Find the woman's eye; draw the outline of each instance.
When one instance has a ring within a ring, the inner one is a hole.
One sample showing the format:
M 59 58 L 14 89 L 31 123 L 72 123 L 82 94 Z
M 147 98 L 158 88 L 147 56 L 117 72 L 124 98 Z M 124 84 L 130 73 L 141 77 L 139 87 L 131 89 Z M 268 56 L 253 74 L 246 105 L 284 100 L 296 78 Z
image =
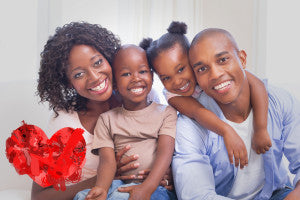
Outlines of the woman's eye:
M 184 69 L 184 67 L 181 67 L 178 71 L 180 74 Z
M 94 66 L 98 66 L 102 64 L 101 63 L 104 61 L 101 59 L 97 60 L 94 64 Z
M 75 79 L 81 78 L 82 77 L 84 73 L 82 72 L 78 73 L 77 72 L 74 76 Z

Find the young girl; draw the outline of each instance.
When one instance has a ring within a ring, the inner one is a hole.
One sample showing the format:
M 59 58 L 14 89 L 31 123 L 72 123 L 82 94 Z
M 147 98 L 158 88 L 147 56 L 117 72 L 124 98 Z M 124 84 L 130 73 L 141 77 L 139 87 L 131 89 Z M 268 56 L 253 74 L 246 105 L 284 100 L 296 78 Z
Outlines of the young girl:
M 164 86 L 167 91 L 165 95 L 169 104 L 175 108 L 180 112 L 195 120 L 204 127 L 224 137 L 223 138 L 227 149 L 230 162 L 233 163 L 233 155 L 236 166 L 240 165 L 241 169 L 247 164 L 248 160 L 247 152 L 244 143 L 232 127 L 221 120 L 214 114 L 210 111 L 204 108 L 196 99 L 199 95 L 201 91 L 196 82 L 194 75 L 193 70 L 189 64 L 188 55 L 189 44 L 188 40 L 184 35 L 186 32 L 187 27 L 184 23 L 176 22 L 172 22 L 168 28 L 168 32 L 162 36 L 157 40 L 152 42 L 152 39 L 144 39 L 140 44 L 147 52 L 149 64 L 158 75 Z M 249 72 L 246 72 L 247 79 L 249 80 L 251 93 L 251 101 L 254 111 L 254 136 L 252 140 L 252 146 L 257 153 L 265 153 L 271 146 L 271 141 L 267 129 L 267 113 L 268 107 L 267 94 L 264 86 L 262 82 Z M 227 85 L 219 85 L 214 89 L 220 90 Z M 222 59 L 217 62 L 225 62 Z M 257 90 L 252 90 L 254 86 Z
M 95 137 L 93 143 L 93 153 L 98 153 L 100 158 L 99 162 L 96 185 L 89 192 L 85 199 L 114 199 L 118 200 L 131 198 L 132 199 L 176 199 L 175 194 L 158 185 L 160 181 L 169 167 L 171 163 L 174 147 L 174 139 L 176 131 L 176 124 L 177 116 L 176 111 L 172 107 L 147 101 L 147 96 L 152 88 L 153 74 L 149 67 L 145 52 L 142 48 L 132 45 L 126 45 L 121 47 L 114 58 L 113 69 L 117 90 L 122 97 L 122 107 L 118 107 L 100 115 L 99 119 L 95 128 Z M 136 175 L 141 170 L 152 168 L 148 176 L 144 181 L 136 180 L 127 181 L 113 180 L 116 170 L 115 151 L 120 149 L 130 143 L 132 148 L 128 155 L 139 154 L 140 165 L 136 170 Z

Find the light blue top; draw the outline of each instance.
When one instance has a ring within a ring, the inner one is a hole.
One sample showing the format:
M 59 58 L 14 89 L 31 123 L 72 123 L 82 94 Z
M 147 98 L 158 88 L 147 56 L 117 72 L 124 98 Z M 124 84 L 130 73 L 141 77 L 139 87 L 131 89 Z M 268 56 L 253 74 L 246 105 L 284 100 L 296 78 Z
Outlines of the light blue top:
M 180 115 L 177 122 L 177 131 L 175 147 L 175 152 L 172 165 L 176 191 L 179 199 L 191 200 L 195 199 L 199 200 L 216 199 L 230 199 L 225 197 L 230 191 L 234 182 L 237 170 L 229 161 L 227 151 L 222 137 L 213 132 L 202 127 L 195 121 L 185 116 Z M 289 169 L 292 174 L 296 174 L 294 181 L 294 186 L 300 178 L 300 102 L 298 101 L 287 92 L 281 89 L 265 84 L 268 91 L 269 100 L 268 117 L 268 131 L 272 140 L 272 148 L 263 155 L 265 174 L 266 178 L 264 187 L 255 199 L 263 200 L 271 197 L 273 191 L 283 187 L 289 183 L 289 178 L 285 167 L 282 161 L 283 153 L 290 162 Z M 212 111 L 224 121 L 227 121 L 219 107 L 214 100 L 203 92 L 198 99 L 205 107 Z

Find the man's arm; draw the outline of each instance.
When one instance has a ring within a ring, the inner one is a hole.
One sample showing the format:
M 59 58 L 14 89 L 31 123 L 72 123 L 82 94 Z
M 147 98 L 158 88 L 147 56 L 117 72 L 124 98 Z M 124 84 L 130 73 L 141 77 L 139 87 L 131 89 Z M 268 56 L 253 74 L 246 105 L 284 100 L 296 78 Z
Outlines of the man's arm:
M 177 195 L 179 199 L 187 200 L 196 199 L 215 199 L 217 200 L 230 199 L 216 194 L 215 189 L 215 184 L 213 171 L 209 158 L 206 154 L 205 138 L 207 137 L 205 130 L 196 125 L 192 120 L 184 116 L 180 116 L 177 122 L 177 132 L 175 142 L 175 154 L 173 158 L 172 166 L 175 185 Z
M 293 185 L 299 187 L 300 175 L 300 156 L 299 158 L 300 152 L 300 102 L 294 97 L 286 91 L 277 89 L 280 92 L 278 96 L 278 100 L 275 105 L 277 106 L 281 115 L 282 132 L 282 136 L 276 136 L 277 138 L 282 137 L 283 139 L 283 153 L 287 158 L 289 162 L 289 169 L 292 174 L 295 174 L 295 179 L 294 177 Z

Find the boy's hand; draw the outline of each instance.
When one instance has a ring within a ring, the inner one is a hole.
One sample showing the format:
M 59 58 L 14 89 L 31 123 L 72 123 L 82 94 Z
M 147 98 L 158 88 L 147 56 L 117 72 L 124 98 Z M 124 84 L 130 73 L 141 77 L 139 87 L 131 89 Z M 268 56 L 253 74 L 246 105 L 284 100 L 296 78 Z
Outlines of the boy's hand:
M 257 154 L 263 153 L 262 154 L 269 150 L 272 145 L 272 143 L 269 135 L 267 129 L 260 129 L 262 130 L 255 131 L 252 138 L 252 147 Z
M 103 188 L 96 186 L 92 188 L 89 192 L 85 199 L 86 200 L 106 200 L 107 194 L 107 193 Z
M 138 184 L 140 185 L 136 185 L 125 187 L 120 187 L 118 188 L 119 192 L 126 192 L 130 194 L 129 200 L 142 200 L 140 199 L 146 200 L 150 200 L 151 196 L 151 192 L 142 185 L 144 184 Z
M 246 147 L 244 143 L 240 137 L 234 130 L 235 129 L 231 128 L 231 131 L 227 131 L 227 132 L 223 134 L 224 142 L 227 149 L 229 159 L 231 164 L 233 164 L 233 157 L 234 155 L 235 165 L 237 168 L 240 164 L 240 168 L 243 169 L 248 163 L 248 157 Z

